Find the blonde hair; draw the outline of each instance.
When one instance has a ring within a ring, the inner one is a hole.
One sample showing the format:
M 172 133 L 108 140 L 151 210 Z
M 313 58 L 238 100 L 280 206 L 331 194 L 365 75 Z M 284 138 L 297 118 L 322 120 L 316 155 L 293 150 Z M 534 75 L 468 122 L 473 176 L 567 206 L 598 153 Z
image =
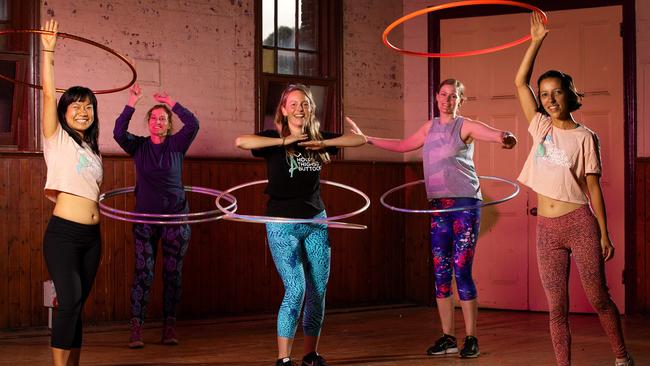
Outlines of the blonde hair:
M 320 132 L 320 122 L 316 116 L 316 105 L 312 94 L 309 88 L 303 84 L 289 84 L 283 91 L 275 113 L 274 123 L 281 137 L 285 137 L 291 134 L 288 124 L 288 118 L 282 114 L 282 107 L 285 107 L 288 97 L 291 92 L 298 91 L 302 92 L 308 100 L 311 110 L 310 116 L 303 127 L 305 132 L 308 136 L 308 140 L 318 141 L 322 141 L 323 138 Z M 323 164 L 329 163 L 331 160 L 328 153 L 324 150 L 312 151 L 314 150 L 307 150 L 308 156 L 317 160 Z M 291 146 L 286 146 L 287 154 L 293 154 L 295 149 Z

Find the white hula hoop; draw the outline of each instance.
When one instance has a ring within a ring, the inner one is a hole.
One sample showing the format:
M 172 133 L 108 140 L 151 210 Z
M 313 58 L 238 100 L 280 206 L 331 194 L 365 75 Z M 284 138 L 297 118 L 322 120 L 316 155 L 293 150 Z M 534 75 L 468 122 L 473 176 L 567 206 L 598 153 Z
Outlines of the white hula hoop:
M 226 195 L 245 187 L 261 184 L 268 183 L 268 180 L 259 180 L 241 184 L 224 190 L 215 200 L 215 204 L 219 210 L 224 213 L 223 219 L 227 220 L 254 223 L 290 223 L 295 224 L 306 223 L 323 224 L 333 228 L 362 229 L 367 229 L 367 226 L 363 225 L 343 222 L 338 221 L 358 214 L 366 210 L 370 205 L 370 198 L 364 193 L 357 189 L 340 183 L 324 180 L 320 180 L 321 183 L 338 187 L 343 188 L 358 194 L 365 200 L 365 204 L 359 209 L 349 213 L 329 217 L 325 219 L 299 219 L 269 216 L 255 215 L 243 215 L 235 213 L 235 210 L 230 211 L 227 207 L 223 207 L 220 202 Z
M 383 206 L 391 210 L 406 213 L 442 213 L 460 211 L 469 210 L 502 203 L 512 199 L 519 193 L 520 189 L 519 185 L 516 183 L 507 179 L 493 176 L 479 176 L 479 179 L 491 180 L 508 184 L 514 187 L 514 191 L 509 195 L 504 198 L 488 202 L 482 202 L 475 205 L 442 209 L 435 209 L 419 210 L 402 208 L 390 205 L 385 202 L 385 198 L 392 193 L 404 188 L 426 182 L 423 179 L 407 183 L 390 189 L 381 196 L 380 201 Z
M 140 213 L 113 208 L 103 203 L 104 200 L 118 195 L 134 192 L 135 186 L 130 186 L 107 191 L 99 195 L 99 201 L 100 213 L 110 218 L 135 223 L 170 225 L 187 224 L 193 224 L 219 220 L 225 216 L 221 210 L 214 210 L 192 213 L 162 214 Z M 221 196 L 230 203 L 227 207 L 234 212 L 237 210 L 237 202 L 235 197 L 229 194 L 223 196 L 222 191 L 196 186 L 184 186 L 185 191 L 205 194 L 215 197 Z M 177 220 L 152 220 L 157 218 L 160 219 L 166 218 L 175 219 Z M 204 218 L 188 219 L 189 218 L 202 217 L 209 216 Z

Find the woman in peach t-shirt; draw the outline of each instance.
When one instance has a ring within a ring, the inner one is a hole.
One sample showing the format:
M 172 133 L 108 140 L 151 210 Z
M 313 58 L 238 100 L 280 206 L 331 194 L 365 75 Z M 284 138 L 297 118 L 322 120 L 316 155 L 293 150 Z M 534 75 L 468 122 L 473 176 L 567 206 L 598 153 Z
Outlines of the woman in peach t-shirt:
M 578 93 L 570 76 L 556 70 L 550 70 L 539 76 L 537 100 L 529 84 L 535 58 L 548 31 L 537 13 L 533 13 L 531 20 L 531 42 L 523 58 L 515 80 L 518 97 L 526 119 L 530 122 L 529 131 L 533 140 L 533 146 L 518 180 L 537 192 L 538 206 L 537 229 L 537 256 L 540 275 L 549 306 L 551 340 L 558 365 L 571 365 L 568 287 L 570 257 L 571 253 L 577 265 L 581 281 L 590 302 L 596 311 L 616 357 L 615 366 L 629 366 L 634 364 L 626 349 L 621 327 L 620 316 L 607 288 L 603 263 L 614 256 L 614 248 L 608 236 L 606 211 L 599 179 L 601 174 L 600 147 L 595 133 L 573 119 L 572 112 L 580 108 L 582 95 Z
M 44 154 L 47 167 L 47 179 L 45 187 L 45 195 L 56 204 L 44 235 L 43 250 L 47 268 L 56 289 L 58 305 L 55 310 L 52 328 L 51 343 L 54 365 L 78 365 L 82 341 L 82 320 L 83 306 L 90 292 L 101 258 L 101 241 L 98 204 L 99 189 L 102 179 L 102 163 L 98 145 L 99 122 L 97 116 L 97 100 L 90 89 L 78 86 L 71 87 L 61 96 L 57 106 L 54 82 L 54 50 L 56 42 L 56 35 L 41 34 L 42 52 L 41 79 L 43 84 L 42 113 L 42 127 Z M 44 30 L 57 33 L 58 25 L 51 19 L 45 25 Z

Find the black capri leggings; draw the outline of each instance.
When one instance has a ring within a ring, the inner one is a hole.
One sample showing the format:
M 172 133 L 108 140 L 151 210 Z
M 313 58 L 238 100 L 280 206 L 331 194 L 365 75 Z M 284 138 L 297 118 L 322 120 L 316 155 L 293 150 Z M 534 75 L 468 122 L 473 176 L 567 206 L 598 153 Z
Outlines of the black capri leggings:
M 83 310 L 83 306 L 90 292 L 100 262 L 101 252 L 101 239 L 99 224 L 93 225 L 87 225 L 52 216 L 45 231 L 43 247 L 46 264 L 56 290 L 58 306 L 55 308 L 52 328 L 51 343 L 52 347 L 64 349 L 80 348 L 82 343 L 82 324 L 81 317 Z

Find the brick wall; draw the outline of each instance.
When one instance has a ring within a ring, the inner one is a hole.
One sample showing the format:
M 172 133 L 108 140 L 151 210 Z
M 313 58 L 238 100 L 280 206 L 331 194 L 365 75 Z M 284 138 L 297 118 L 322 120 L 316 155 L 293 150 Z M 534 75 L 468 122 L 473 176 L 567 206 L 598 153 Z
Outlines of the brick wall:
M 49 0 L 44 3 L 43 15 L 47 18 L 54 16 L 60 23 L 60 31 L 82 36 L 104 44 L 120 52 L 135 62 L 145 97 L 139 102 L 132 124 L 131 132 L 147 135 L 144 114 L 155 103 L 151 96 L 155 91 L 164 90 L 195 113 L 201 120 L 201 133 L 190 149 L 190 155 L 213 156 L 248 155 L 234 147 L 235 136 L 253 131 L 255 110 L 254 99 L 254 20 L 252 0 L 214 1 L 201 0 L 189 1 L 93 1 Z M 128 69 L 116 59 L 92 47 L 63 39 L 56 48 L 56 83 L 60 86 L 80 84 L 96 88 L 113 87 L 126 84 L 130 79 Z M 99 114 L 101 126 L 100 147 L 104 153 L 122 152 L 112 138 L 113 123 L 128 98 L 128 91 L 99 96 Z

